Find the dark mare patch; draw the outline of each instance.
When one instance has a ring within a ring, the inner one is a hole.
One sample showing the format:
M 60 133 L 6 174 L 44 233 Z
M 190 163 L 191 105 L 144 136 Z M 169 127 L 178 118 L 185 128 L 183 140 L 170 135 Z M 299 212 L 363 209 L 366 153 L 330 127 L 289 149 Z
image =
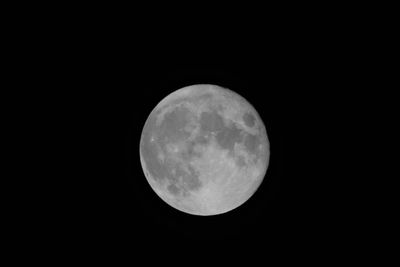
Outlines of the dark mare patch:
M 226 149 L 233 152 L 235 143 L 239 143 L 241 142 L 243 137 L 242 130 L 236 127 L 236 126 L 233 122 L 229 127 L 225 126 L 222 130 L 217 133 L 216 137 L 217 143 L 222 147 L 220 148 Z
M 253 127 L 255 123 L 255 118 L 253 114 L 248 112 L 247 112 L 243 115 L 243 119 L 245 123 L 248 127 Z

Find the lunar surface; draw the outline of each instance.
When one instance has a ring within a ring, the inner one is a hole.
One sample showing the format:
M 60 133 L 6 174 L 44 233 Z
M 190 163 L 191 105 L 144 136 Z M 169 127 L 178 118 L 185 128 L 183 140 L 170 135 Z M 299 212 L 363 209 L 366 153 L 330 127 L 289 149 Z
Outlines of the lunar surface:
M 266 131 L 263 123 L 254 107 L 241 96 L 230 90 L 212 85 L 194 85 L 177 90 L 166 97 L 156 106 L 147 119 L 142 132 L 140 143 L 140 157 L 143 170 L 150 185 L 160 198 L 174 208 L 187 213 L 197 215 L 214 215 L 224 213 L 234 209 L 246 202 L 255 192 L 265 176 L 269 160 L 269 145 Z

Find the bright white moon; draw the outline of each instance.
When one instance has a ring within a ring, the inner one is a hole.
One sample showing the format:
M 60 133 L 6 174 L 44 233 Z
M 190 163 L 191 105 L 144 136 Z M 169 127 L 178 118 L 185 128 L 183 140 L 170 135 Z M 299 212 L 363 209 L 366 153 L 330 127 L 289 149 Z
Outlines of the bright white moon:
M 257 189 L 265 175 L 269 160 L 269 145 L 266 131 L 262 121 L 254 107 L 242 97 L 230 90 L 212 85 L 193 85 L 175 91 L 162 100 L 149 115 L 142 132 L 140 144 L 140 157 L 143 170 L 150 185 L 160 198 L 173 207 L 186 213 L 198 215 L 215 215 L 230 211 L 241 205 L 251 197 Z

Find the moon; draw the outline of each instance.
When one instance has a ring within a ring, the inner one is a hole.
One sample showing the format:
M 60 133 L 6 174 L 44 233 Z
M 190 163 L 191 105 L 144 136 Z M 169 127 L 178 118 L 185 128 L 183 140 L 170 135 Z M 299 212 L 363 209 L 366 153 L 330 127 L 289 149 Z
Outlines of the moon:
M 226 213 L 238 207 L 247 201 L 258 188 L 265 176 L 269 161 L 269 143 L 266 130 L 262 120 L 253 106 L 243 97 L 231 90 L 214 85 L 200 84 L 182 88 L 173 92 L 160 101 L 158 105 L 152 110 L 143 127 L 140 143 L 140 159 L 144 174 L 150 186 L 159 197 L 173 208 L 189 214 L 206 216 Z

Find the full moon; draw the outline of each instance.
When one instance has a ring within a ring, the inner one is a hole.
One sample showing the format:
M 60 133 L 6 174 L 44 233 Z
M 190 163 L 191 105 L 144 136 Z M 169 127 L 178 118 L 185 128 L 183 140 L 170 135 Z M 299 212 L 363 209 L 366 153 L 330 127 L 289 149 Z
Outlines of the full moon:
M 258 188 L 265 176 L 269 161 L 269 143 L 266 130 L 262 120 L 255 108 L 245 98 L 230 90 L 214 85 L 193 85 L 176 90 L 159 102 L 147 119 L 142 132 L 140 143 L 140 158 L 144 174 L 150 186 L 161 199 L 172 207 L 189 214 L 206 216 L 226 213 L 238 207 L 247 201 Z

